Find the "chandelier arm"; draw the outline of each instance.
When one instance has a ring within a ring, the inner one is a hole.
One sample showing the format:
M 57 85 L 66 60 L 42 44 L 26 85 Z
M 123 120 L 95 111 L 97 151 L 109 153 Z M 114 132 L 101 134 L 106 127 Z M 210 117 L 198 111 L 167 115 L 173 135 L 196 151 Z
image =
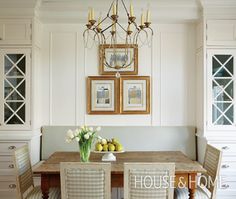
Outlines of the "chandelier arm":
M 130 15 L 125 4 L 123 0 L 121 0 L 122 4 L 125 9 L 127 15 L 129 18 Z
M 115 24 L 117 23 L 113 23 L 107 27 L 103 30 L 101 32 L 103 33 L 104 32 Z
M 134 21 L 135 22 L 130 23 L 134 25 L 137 30 L 139 30 L 139 28 L 136 22 Z
M 106 40 L 105 36 L 101 31 L 100 35 L 101 33 L 102 43 L 105 44 L 106 44 Z
M 108 18 L 113 5 L 116 1 L 117 0 L 113 0 L 111 4 L 107 13 L 107 16 Z
M 117 21 L 116 23 L 127 33 L 127 30 Z
M 106 17 L 102 19 L 102 21 L 95 26 L 95 28 L 99 28 L 97 27 L 102 24 L 108 17 L 107 15 Z

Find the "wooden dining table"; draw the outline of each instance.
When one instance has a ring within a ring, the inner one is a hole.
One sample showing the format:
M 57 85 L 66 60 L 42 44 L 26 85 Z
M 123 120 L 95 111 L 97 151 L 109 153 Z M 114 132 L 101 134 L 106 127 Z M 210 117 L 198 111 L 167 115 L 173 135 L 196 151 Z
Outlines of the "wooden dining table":
M 194 194 L 196 190 L 197 184 L 196 178 L 198 173 L 205 173 L 206 171 L 199 162 L 193 161 L 181 152 L 179 151 L 137 151 L 133 152 L 127 152 L 116 154 L 116 161 L 111 162 L 111 187 L 123 187 L 123 180 L 124 162 L 142 162 L 157 163 L 161 162 L 170 163 L 175 163 L 175 187 L 183 187 L 183 185 L 189 189 L 189 193 L 190 199 L 194 199 Z M 44 199 L 48 199 L 49 189 L 52 187 L 60 187 L 60 162 L 80 162 L 80 157 L 78 152 L 55 152 L 44 162 L 33 170 L 34 174 L 41 174 L 41 188 L 43 196 L 41 197 Z M 90 160 L 92 162 L 101 162 L 102 156 L 104 154 L 95 153 L 91 153 Z

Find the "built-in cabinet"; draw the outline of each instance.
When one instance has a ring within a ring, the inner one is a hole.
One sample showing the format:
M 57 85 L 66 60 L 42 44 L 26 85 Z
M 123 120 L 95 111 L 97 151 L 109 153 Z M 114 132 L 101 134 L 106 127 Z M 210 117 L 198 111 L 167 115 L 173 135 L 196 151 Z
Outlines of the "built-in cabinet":
M 197 104 L 199 114 L 197 116 L 197 121 L 198 133 L 204 137 L 206 142 L 211 144 L 223 151 L 222 163 L 218 182 L 217 199 L 234 199 L 236 196 L 236 143 L 236 106 L 235 102 L 236 94 L 236 28 L 236 20 L 221 20 L 207 19 L 202 22 L 203 35 L 202 48 L 199 53 L 203 55 L 203 58 L 197 54 L 196 57 L 198 65 L 196 66 L 203 68 L 198 70 L 197 87 L 200 86 L 198 93 L 204 97 L 199 97 Z M 203 142 L 199 139 L 201 141 L 199 150 L 202 146 Z
M 31 53 L 30 49 L 0 49 L 0 77 L 1 81 L 0 88 L 1 92 L 0 93 L 0 99 L 1 103 L 0 104 L 0 130 L 12 130 L 29 129 L 30 127 L 30 79 Z
M 12 152 L 17 148 L 26 144 L 29 145 L 31 156 L 31 163 L 34 164 L 39 161 L 40 137 L 40 129 L 36 129 L 32 122 L 33 118 L 32 113 L 35 107 L 33 87 L 35 84 L 34 74 L 35 70 L 33 54 L 36 48 L 39 53 L 39 47 L 35 47 L 32 37 L 32 25 L 35 19 L 0 19 L 0 98 L 0 197 L 6 199 L 16 199 L 17 197 L 16 181 L 12 156 Z

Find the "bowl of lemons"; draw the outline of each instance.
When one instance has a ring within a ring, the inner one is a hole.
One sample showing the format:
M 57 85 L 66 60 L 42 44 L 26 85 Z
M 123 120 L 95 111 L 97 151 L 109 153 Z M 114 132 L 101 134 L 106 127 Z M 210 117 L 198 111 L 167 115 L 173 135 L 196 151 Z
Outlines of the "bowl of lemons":
M 122 153 L 124 152 L 122 144 L 115 138 L 111 138 L 113 139 L 102 139 L 98 141 L 95 145 L 95 153 L 103 153 L 104 155 L 102 157 L 102 161 L 116 161 L 116 156 L 113 154 Z

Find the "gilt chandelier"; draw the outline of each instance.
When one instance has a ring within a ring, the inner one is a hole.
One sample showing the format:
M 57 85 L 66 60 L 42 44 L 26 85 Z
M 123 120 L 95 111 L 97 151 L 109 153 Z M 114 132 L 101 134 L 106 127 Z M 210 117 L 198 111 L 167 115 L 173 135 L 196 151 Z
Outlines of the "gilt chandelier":
M 128 48 L 136 48 L 141 47 L 145 45 L 151 45 L 152 41 L 153 34 L 153 30 L 151 27 L 150 12 L 149 7 L 145 14 L 142 10 L 140 23 L 136 22 L 136 15 L 135 17 L 132 1 L 130 5 L 129 12 L 123 0 L 113 0 L 111 4 L 105 17 L 103 19 L 100 15 L 97 21 L 96 21 L 93 8 L 90 8 L 88 14 L 88 21 L 86 25 L 86 28 L 83 34 L 84 44 L 85 48 L 91 48 L 95 45 L 103 45 L 107 44 L 111 48 L 114 55 L 117 53 L 116 48 L 116 44 L 120 43 L 125 44 L 125 52 L 128 57 Z M 114 69 L 118 71 L 123 68 L 126 68 L 130 66 L 134 60 L 134 57 L 125 60 L 121 66 L 117 66 L 116 64 L 112 65 L 107 62 L 104 56 L 105 63 L 108 68 Z M 121 22 L 119 21 L 121 12 L 121 8 L 126 16 L 126 20 Z

